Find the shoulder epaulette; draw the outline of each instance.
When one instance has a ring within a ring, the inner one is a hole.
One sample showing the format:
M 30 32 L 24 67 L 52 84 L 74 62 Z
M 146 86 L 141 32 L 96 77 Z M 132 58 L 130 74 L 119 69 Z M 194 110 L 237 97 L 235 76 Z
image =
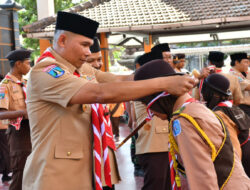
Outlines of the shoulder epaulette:
M 9 80 L 5 78 L 0 82 L 3 84 L 8 84 L 9 82 Z

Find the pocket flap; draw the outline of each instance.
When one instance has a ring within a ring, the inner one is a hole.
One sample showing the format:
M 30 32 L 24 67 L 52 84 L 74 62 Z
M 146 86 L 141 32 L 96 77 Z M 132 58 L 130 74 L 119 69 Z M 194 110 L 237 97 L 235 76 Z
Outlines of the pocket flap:
M 78 144 L 64 145 L 66 144 L 57 144 L 55 148 L 55 158 L 68 159 L 79 159 L 83 158 L 84 155 L 83 152 L 82 146 Z
M 168 131 L 168 121 L 166 120 L 161 120 L 160 118 L 156 117 L 154 117 L 155 121 L 154 119 L 155 131 L 157 133 L 168 133 L 169 129 Z

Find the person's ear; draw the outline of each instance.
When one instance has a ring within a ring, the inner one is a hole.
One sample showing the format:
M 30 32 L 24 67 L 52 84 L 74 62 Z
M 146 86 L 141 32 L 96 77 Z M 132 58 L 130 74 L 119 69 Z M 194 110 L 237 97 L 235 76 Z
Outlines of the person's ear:
M 67 35 L 63 34 L 61 34 L 58 39 L 57 44 L 59 47 L 65 47 L 65 45 L 67 41 L 68 40 Z
M 23 61 L 19 60 L 15 62 L 15 67 L 19 68 L 18 69 L 22 67 L 22 65 Z

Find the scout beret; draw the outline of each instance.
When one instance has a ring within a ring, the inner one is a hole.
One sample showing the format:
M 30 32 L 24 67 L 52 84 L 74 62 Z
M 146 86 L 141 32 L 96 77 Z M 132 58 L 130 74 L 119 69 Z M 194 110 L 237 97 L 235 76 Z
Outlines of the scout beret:
M 18 50 L 14 50 L 10 52 L 9 52 L 5 58 L 6 58 L 10 61 L 22 61 L 26 59 L 30 58 L 30 56 L 32 52 L 30 50 L 22 49 L 16 49 Z
M 155 46 L 151 49 L 151 52 L 157 51 L 162 52 L 166 52 L 164 51 L 169 52 L 170 52 L 170 49 L 168 43 L 161 43 L 163 44 L 159 44 Z
M 94 37 L 94 38 L 93 42 L 94 40 L 93 44 L 90 48 L 91 53 L 96 53 L 101 51 L 101 50 L 98 38 L 96 37 Z
M 248 53 L 243 53 L 245 52 L 241 53 L 235 53 L 230 55 L 230 57 L 232 61 L 237 61 L 235 60 L 240 61 L 243 59 L 248 59 L 247 54 Z
M 57 15 L 56 26 L 56 30 L 63 30 L 68 31 L 85 36 L 91 39 L 94 39 L 99 23 L 95 21 L 85 17 L 78 14 L 66 12 L 58 11 Z
M 205 83 L 213 90 L 219 93 L 224 95 L 229 96 L 231 95 L 231 92 L 228 90 L 230 85 L 230 81 L 225 77 L 222 75 L 214 73 L 214 74 L 209 75 L 205 80 Z
M 153 60 L 160 59 L 164 58 L 162 57 L 162 53 L 160 52 L 148 52 L 150 53 L 146 53 L 139 57 L 137 61 L 140 66 L 144 65 L 144 64 Z
M 153 60 L 145 64 L 141 67 L 135 72 L 134 80 L 144 80 L 158 77 L 169 76 L 178 74 L 179 76 L 179 73 L 176 73 L 174 69 L 167 63 L 161 59 L 156 59 L 158 60 Z

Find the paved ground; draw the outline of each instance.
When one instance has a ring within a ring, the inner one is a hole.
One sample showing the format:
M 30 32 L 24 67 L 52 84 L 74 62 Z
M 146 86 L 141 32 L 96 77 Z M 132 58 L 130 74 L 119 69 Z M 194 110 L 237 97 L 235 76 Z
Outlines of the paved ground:
M 125 144 L 116 152 L 118 164 L 119 169 L 122 180 L 119 184 L 115 185 L 115 189 L 118 190 L 140 190 L 143 184 L 143 178 L 141 177 L 134 177 L 133 172 L 134 172 L 134 168 L 132 162 L 131 163 L 130 150 L 130 141 L 129 141 Z M 129 128 L 125 125 L 122 124 L 120 127 L 120 141 L 118 142 L 121 142 L 130 132 Z M 8 190 L 8 186 L 2 184 L 0 179 L 0 190 Z

